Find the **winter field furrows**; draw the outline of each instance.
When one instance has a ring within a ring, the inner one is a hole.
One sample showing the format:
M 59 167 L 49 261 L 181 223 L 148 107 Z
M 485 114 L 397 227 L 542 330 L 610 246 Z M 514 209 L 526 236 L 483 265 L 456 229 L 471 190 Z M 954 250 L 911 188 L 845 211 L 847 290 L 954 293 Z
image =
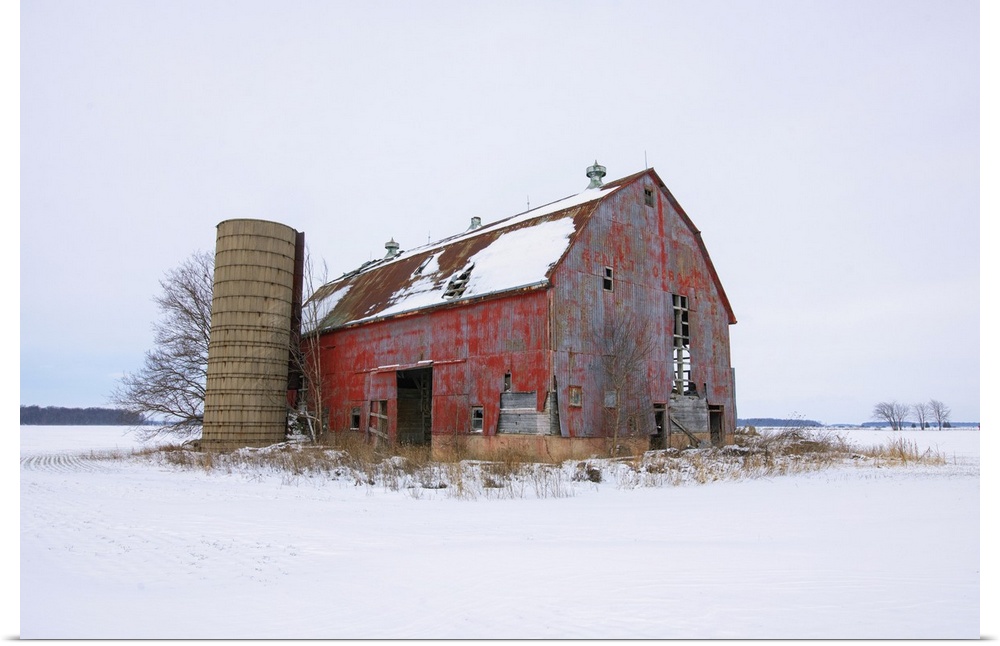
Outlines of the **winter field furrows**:
M 21 470 L 38 471 L 72 472 L 85 471 L 95 471 L 107 466 L 85 456 L 78 456 L 62 454 L 37 455 L 22 457 L 20 461 Z
M 661 487 L 627 487 L 610 478 L 599 483 L 568 480 L 560 497 L 455 499 L 444 489 L 402 488 L 393 491 L 334 478 L 249 470 L 206 472 L 126 457 L 138 443 L 112 427 L 22 427 L 20 487 L 20 636 L 24 638 L 810 638 L 976 638 L 980 636 L 979 432 L 975 431 L 904 432 L 923 448 L 933 448 L 946 458 L 944 465 L 842 466 L 797 475 Z M 848 431 L 859 444 L 884 442 L 890 431 Z

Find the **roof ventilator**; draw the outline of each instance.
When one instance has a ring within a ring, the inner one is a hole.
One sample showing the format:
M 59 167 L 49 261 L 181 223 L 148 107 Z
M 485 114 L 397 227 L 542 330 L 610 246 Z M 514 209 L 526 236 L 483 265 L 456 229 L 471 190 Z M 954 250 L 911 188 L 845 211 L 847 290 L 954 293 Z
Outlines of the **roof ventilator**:
M 395 240 L 391 238 L 390 241 L 386 242 L 385 245 L 387 252 L 384 259 L 392 258 L 399 255 L 399 251 L 400 245 Z
M 586 176 L 591 180 L 588 189 L 598 188 L 603 185 L 602 179 L 606 174 L 606 167 L 599 165 L 596 159 L 593 165 L 587 168 Z
M 466 231 L 473 231 L 477 229 L 481 228 L 482 225 L 481 218 L 478 216 L 471 217 L 471 222 L 469 227 Z
M 473 269 L 475 265 L 470 264 L 460 273 L 455 276 L 450 280 L 442 298 L 450 300 L 458 298 L 463 295 L 467 287 Z

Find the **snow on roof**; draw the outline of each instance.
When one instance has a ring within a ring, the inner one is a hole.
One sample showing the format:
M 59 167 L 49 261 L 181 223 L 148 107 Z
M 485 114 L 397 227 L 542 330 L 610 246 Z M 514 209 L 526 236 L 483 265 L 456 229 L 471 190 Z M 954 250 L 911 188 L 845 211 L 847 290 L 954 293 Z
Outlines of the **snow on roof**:
M 610 188 L 594 189 L 587 189 L 578 194 L 544 205 L 535 208 L 516 215 L 459 235 L 448 238 L 428 246 L 438 246 L 444 243 L 452 243 L 465 238 L 503 228 L 508 228 L 527 221 L 533 220 L 605 197 L 619 187 L 615 186 Z
M 317 290 L 304 312 L 316 314 L 317 325 L 306 324 L 307 328 L 328 329 L 506 291 L 547 284 L 549 272 L 565 252 L 583 217 L 591 212 L 597 201 L 615 191 L 617 186 L 585 190 L 572 196 L 410 251 L 401 251 L 396 256 L 370 262 Z

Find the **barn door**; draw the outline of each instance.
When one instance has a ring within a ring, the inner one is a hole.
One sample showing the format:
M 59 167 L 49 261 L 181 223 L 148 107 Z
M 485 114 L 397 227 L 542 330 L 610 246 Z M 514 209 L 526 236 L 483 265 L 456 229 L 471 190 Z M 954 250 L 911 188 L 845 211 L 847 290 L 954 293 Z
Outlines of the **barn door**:
M 709 406 L 709 423 L 711 442 L 712 446 L 721 446 L 723 441 L 723 406 Z
M 665 443 L 666 435 L 665 431 L 667 420 L 667 414 L 666 405 L 662 403 L 654 403 L 654 421 L 655 429 L 654 433 L 650 435 L 650 450 L 657 450 L 667 448 Z
M 432 381 L 433 382 L 432 368 L 424 368 L 396 372 L 397 390 L 397 426 L 397 441 L 403 444 L 422 445 L 429 446 L 431 442 Z

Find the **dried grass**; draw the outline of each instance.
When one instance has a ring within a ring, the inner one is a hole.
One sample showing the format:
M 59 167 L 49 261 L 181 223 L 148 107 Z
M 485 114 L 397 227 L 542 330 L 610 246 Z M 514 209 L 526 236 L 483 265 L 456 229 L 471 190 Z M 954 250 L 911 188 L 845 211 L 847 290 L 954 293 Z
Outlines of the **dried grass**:
M 858 448 L 836 434 L 810 429 L 759 430 L 749 427 L 737 431 L 735 444 L 723 447 L 655 450 L 637 456 L 556 463 L 538 461 L 526 452 L 508 448 L 497 451 L 485 458 L 474 459 L 458 441 L 451 444 L 441 459 L 432 459 L 430 446 L 375 447 L 358 434 L 334 433 L 322 444 L 288 442 L 262 448 L 245 448 L 232 451 L 197 451 L 186 445 L 173 445 L 136 451 L 131 456 L 173 467 L 262 478 L 268 474 L 279 474 L 283 483 L 294 484 L 310 478 L 338 479 L 354 485 L 396 491 L 407 490 L 418 499 L 430 490 L 443 490 L 446 496 L 462 499 L 489 498 L 559 497 L 572 496 L 575 485 L 612 483 L 624 488 L 674 486 L 805 473 L 840 465 L 881 466 L 946 463 L 943 456 L 932 451 L 920 451 L 914 442 L 899 437 L 884 445 Z M 125 454 L 107 452 L 91 455 L 95 459 L 125 459 Z
M 914 464 L 937 465 L 946 462 L 943 456 L 931 450 L 921 452 L 913 441 L 898 437 L 887 444 L 860 448 L 853 446 L 843 437 L 821 430 L 791 428 L 768 431 L 748 427 L 738 430 L 735 444 L 721 448 L 649 451 L 639 461 L 623 462 L 631 470 L 619 476 L 619 484 L 628 487 L 678 485 L 688 483 L 703 484 L 720 480 L 734 480 L 773 477 L 811 472 L 846 464 L 864 466 L 909 465 Z

